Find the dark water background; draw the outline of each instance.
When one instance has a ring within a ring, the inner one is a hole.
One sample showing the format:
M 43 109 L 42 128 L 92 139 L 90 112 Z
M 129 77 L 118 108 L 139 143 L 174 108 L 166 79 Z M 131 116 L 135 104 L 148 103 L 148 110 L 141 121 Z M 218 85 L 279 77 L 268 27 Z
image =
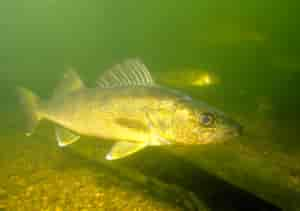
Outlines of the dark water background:
M 249 168 L 243 161 L 242 152 L 235 146 L 224 150 L 212 149 L 202 156 L 200 151 L 184 153 L 183 158 L 152 150 L 133 157 L 121 164 L 150 176 L 169 183 L 174 183 L 193 192 L 214 210 L 239 210 L 252 209 L 271 210 L 279 207 L 292 210 L 299 208 L 300 176 L 299 111 L 300 54 L 299 5 L 292 1 L 182 1 L 110 1 L 32 0 L 23 1 L 13 0 L 0 2 L 0 91 L 2 123 L 2 135 L 22 133 L 18 128 L 13 131 L 14 119 L 19 122 L 19 113 L 14 92 L 15 86 L 20 85 L 31 89 L 43 97 L 51 95 L 53 89 L 67 67 L 73 66 L 85 82 L 94 87 L 95 78 L 112 65 L 130 57 L 140 57 L 150 69 L 157 81 L 165 77 L 176 77 L 177 73 L 188 68 L 213 70 L 220 79 L 220 84 L 204 87 L 194 87 L 178 79 L 178 84 L 168 86 L 178 86 L 192 96 L 205 101 L 221 109 L 241 121 L 252 136 L 245 141 L 245 146 L 250 146 L 251 152 L 248 158 L 262 155 L 266 150 L 275 156 L 262 161 L 263 165 L 257 165 L 248 160 Z M 287 178 L 291 183 L 270 176 L 273 170 L 279 164 L 285 167 Z M 232 166 L 223 166 L 221 160 L 228 155 L 233 153 L 240 162 L 231 162 Z M 18 142 L 2 139 L 2 150 L 9 154 L 8 141 L 17 147 Z M 260 174 L 260 169 L 268 166 L 270 177 Z M 153 153 L 169 162 L 154 162 Z M 155 168 L 165 169 L 156 174 L 152 173 Z M 146 164 L 144 168 L 139 167 L 141 162 Z M 201 188 L 208 181 L 212 184 Z M 214 157 L 210 151 L 219 153 Z M 151 159 L 153 163 L 148 163 L 147 159 Z M 218 172 L 223 167 L 223 173 Z

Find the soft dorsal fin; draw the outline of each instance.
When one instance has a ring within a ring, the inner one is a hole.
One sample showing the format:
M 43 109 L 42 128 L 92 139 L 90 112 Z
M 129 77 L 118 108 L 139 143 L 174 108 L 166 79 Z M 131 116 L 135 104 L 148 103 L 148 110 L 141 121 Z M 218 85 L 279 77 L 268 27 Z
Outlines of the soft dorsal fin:
M 114 65 L 113 67 L 104 72 L 101 76 L 97 81 L 98 86 L 102 88 L 124 87 L 133 86 L 154 86 L 155 84 L 154 80 L 153 80 L 149 71 L 145 65 L 139 59 L 133 58 L 135 59 L 128 59 L 126 60 L 122 63 Z
M 76 72 L 73 68 L 69 68 L 65 73 L 62 80 L 60 81 L 58 85 L 54 91 L 53 96 L 62 95 L 64 95 L 75 91 L 81 89 L 85 87 L 83 82 L 82 82 L 80 78 Z

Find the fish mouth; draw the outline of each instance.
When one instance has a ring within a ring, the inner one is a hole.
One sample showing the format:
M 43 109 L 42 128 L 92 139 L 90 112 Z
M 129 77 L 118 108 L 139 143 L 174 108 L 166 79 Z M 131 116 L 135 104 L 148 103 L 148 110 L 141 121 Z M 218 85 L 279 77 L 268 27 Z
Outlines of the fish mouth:
M 241 136 L 243 133 L 243 126 L 242 126 L 239 124 L 235 124 L 233 127 L 226 129 L 224 133 L 227 135 L 225 136 L 236 137 Z
M 236 128 L 237 134 L 237 136 L 239 136 L 243 135 L 244 131 L 243 133 L 244 129 L 243 126 L 238 124 Z

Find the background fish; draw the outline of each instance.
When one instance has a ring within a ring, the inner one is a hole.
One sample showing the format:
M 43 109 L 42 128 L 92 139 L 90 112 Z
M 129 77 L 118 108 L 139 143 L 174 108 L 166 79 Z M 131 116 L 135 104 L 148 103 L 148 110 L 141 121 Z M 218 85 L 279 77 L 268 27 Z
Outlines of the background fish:
M 158 81 L 164 84 L 179 87 L 187 86 L 200 87 L 204 87 L 216 85 L 220 83 L 220 77 L 214 72 L 209 69 L 204 68 L 177 68 L 177 69 L 166 71 L 162 71 Z
M 29 122 L 27 135 L 31 135 L 39 120 L 46 119 L 56 123 L 55 133 L 59 146 L 63 147 L 75 142 L 83 135 L 118 141 L 106 156 L 106 159 L 111 160 L 124 157 L 140 150 L 148 146 L 176 144 L 205 144 L 223 140 L 241 133 L 241 128 L 239 124 L 227 117 L 221 112 L 180 92 L 157 85 L 154 81 L 145 65 L 137 59 L 130 59 L 114 66 L 103 74 L 97 81 L 98 86 L 94 88 L 87 88 L 73 70 L 67 72 L 52 96 L 48 101 L 42 101 L 30 91 L 24 88 L 18 88 L 21 101 L 26 111 Z

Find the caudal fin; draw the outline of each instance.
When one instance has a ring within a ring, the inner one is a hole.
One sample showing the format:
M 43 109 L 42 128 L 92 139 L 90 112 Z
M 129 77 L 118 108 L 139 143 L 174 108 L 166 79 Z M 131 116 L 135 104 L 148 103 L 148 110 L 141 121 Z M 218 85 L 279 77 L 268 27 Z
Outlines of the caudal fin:
M 33 133 L 41 117 L 39 113 L 39 105 L 40 101 L 39 97 L 26 88 L 18 87 L 17 89 L 17 93 L 19 97 L 21 105 L 23 108 L 25 112 L 27 124 L 27 128 L 26 135 L 29 136 Z

